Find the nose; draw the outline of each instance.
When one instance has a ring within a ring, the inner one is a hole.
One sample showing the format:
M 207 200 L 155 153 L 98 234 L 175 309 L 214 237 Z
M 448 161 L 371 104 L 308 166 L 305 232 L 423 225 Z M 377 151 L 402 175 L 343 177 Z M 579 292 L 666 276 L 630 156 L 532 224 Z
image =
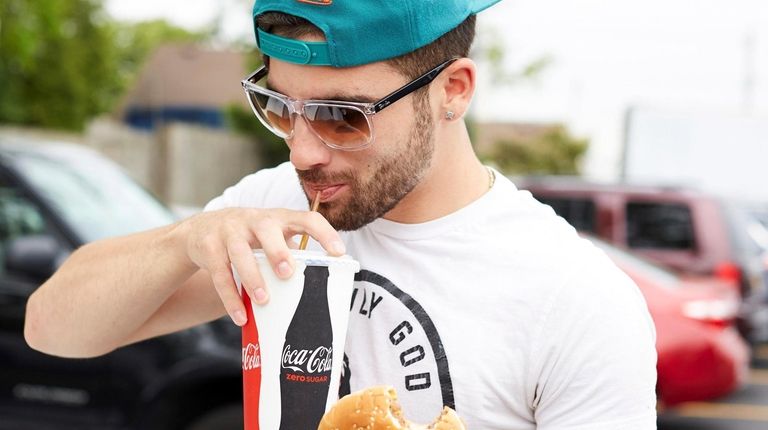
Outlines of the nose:
M 308 170 L 324 166 L 330 162 L 331 156 L 331 149 L 324 144 L 312 131 L 309 127 L 304 117 L 299 115 L 295 118 L 293 134 L 291 138 L 286 140 L 290 150 L 290 159 L 295 168 L 299 170 Z

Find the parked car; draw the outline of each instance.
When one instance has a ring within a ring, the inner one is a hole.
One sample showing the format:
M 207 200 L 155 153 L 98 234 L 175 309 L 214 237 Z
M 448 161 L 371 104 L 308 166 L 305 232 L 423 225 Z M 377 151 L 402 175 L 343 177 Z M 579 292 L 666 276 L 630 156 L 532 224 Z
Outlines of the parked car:
M 768 206 L 762 205 L 764 206 L 757 206 L 753 205 L 750 210 L 751 215 L 761 224 L 768 229 Z
M 538 178 L 521 178 L 515 181 L 521 189 L 527 189 L 540 201 L 550 206 L 577 229 L 595 235 L 676 271 L 705 276 L 712 276 L 738 285 L 742 298 L 739 322 L 739 329 L 743 336 L 753 342 L 768 341 L 768 268 L 765 264 L 762 250 L 748 234 L 746 225 L 747 211 L 735 204 L 701 192 L 682 188 L 620 184 L 596 184 L 572 178 L 542 177 Z
M 596 238 L 588 238 L 600 248 L 626 273 L 635 281 L 645 298 L 656 328 L 658 361 L 657 395 L 660 402 L 667 408 L 683 402 L 709 400 L 726 395 L 740 387 L 748 376 L 750 349 L 734 327 L 740 304 L 740 299 L 732 284 L 709 277 L 683 277 Z
M 747 224 L 747 231 L 752 240 L 760 247 L 763 252 L 768 253 L 768 214 L 758 211 L 750 210 L 746 216 Z
M 229 323 L 219 321 L 124 347 L 102 357 L 87 359 L 64 359 L 42 354 L 28 347 L 23 336 L 25 305 L 28 297 L 74 249 L 90 241 L 167 224 L 173 221 L 171 213 L 112 163 L 92 151 L 80 146 L 23 141 L 0 137 L 0 430 L 46 429 L 157 429 L 202 430 L 242 428 L 242 396 L 239 331 Z

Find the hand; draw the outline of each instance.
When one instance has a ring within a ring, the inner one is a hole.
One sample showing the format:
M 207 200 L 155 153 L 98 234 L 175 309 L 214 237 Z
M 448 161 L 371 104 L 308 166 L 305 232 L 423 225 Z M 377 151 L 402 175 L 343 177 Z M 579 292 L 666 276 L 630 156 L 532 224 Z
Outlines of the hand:
M 246 321 L 246 313 L 232 274 L 230 263 L 235 267 L 247 293 L 258 304 L 266 304 L 269 294 L 251 249 L 263 249 L 276 275 L 283 279 L 291 277 L 295 266 L 290 250 L 299 247 L 291 238 L 296 235 L 306 233 L 316 239 L 330 255 L 339 256 L 345 254 L 345 248 L 338 233 L 321 214 L 315 212 L 272 209 L 231 208 L 222 210 L 202 213 L 183 221 L 180 226 L 186 233 L 186 252 L 190 261 L 210 274 L 215 288 L 228 314 L 237 325 L 242 326 Z

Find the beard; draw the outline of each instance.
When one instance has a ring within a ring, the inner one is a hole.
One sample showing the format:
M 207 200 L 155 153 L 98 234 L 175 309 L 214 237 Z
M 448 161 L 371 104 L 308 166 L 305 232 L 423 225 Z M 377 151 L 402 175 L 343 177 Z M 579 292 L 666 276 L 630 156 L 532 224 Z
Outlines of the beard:
M 320 203 L 318 210 L 337 231 L 353 231 L 359 229 L 384 215 L 391 210 L 420 183 L 431 163 L 434 147 L 433 121 L 430 115 L 428 100 L 425 96 L 417 95 L 414 102 L 415 120 L 404 152 L 387 154 L 376 160 L 376 164 L 371 163 L 373 172 L 366 181 L 352 170 L 330 173 L 317 169 L 297 171 L 299 178 L 302 182 L 319 183 L 346 183 L 350 190 L 345 197 L 332 202 Z M 307 201 L 311 203 L 313 196 L 307 196 Z

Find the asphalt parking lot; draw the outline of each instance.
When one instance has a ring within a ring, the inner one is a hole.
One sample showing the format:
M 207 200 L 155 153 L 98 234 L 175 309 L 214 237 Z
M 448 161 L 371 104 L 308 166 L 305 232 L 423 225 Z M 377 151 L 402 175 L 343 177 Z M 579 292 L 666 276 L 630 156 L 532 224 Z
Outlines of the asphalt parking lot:
M 739 390 L 724 398 L 710 402 L 699 402 L 687 403 L 673 409 L 660 413 L 658 421 L 658 430 L 763 430 L 768 429 L 768 344 L 759 346 L 755 349 L 753 362 L 747 384 Z

